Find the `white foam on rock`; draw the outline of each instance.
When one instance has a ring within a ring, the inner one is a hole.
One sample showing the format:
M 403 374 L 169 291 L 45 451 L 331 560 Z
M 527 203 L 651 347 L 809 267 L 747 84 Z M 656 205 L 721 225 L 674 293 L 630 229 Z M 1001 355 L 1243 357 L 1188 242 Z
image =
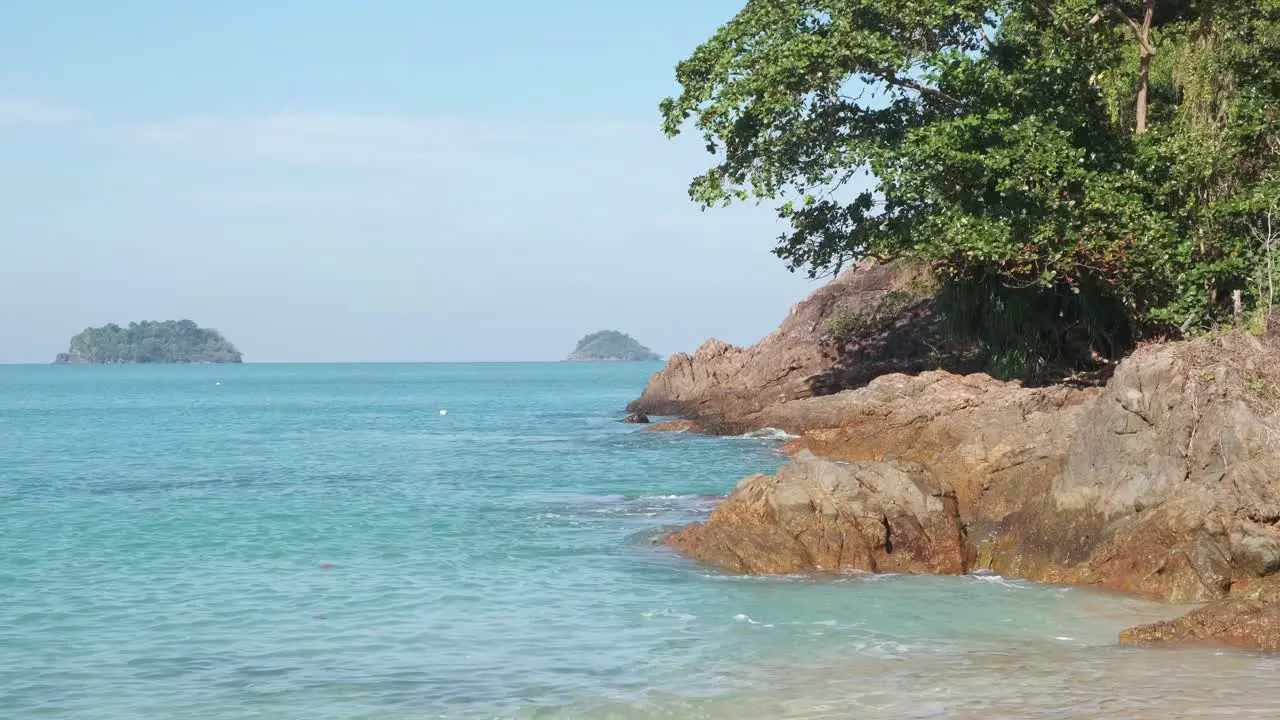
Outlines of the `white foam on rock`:
M 746 433 L 735 437 L 745 439 L 779 441 L 786 441 L 799 438 L 799 436 L 791 434 L 779 429 L 770 427 L 766 427 L 761 429 Z

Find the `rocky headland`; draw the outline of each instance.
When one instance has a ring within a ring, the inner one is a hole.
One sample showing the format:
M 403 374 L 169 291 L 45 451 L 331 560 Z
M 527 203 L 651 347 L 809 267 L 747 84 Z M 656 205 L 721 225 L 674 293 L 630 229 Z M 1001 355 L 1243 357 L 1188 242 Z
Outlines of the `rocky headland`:
M 1174 603 L 1203 603 L 1183 619 L 1125 630 L 1119 641 L 1132 644 L 1215 644 L 1280 651 L 1280 347 L 1270 335 L 1259 338 L 1236 331 L 1196 340 L 1143 345 L 1116 365 L 1105 381 L 1027 387 L 954 368 L 939 370 L 926 278 L 917 267 L 863 262 L 794 307 L 779 329 L 748 349 L 710 340 L 693 355 L 676 355 L 653 377 L 630 411 L 684 419 L 669 428 L 732 434 L 771 426 L 799 436 L 787 445 L 792 458 L 776 475 L 747 477 L 706 521 L 671 533 L 664 541 L 687 556 L 736 572 L 762 574 L 848 570 L 950 574 L 987 571 L 1010 577 L 1133 593 Z M 833 315 L 859 331 L 833 341 Z

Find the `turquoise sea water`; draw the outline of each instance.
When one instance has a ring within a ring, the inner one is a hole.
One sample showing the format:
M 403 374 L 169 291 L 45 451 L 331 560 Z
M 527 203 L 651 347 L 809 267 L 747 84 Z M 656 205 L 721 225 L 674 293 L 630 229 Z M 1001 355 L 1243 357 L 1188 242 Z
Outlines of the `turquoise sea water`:
M 776 440 L 645 433 L 616 421 L 654 365 L 530 364 L 526 365 L 278 365 L 151 367 L 0 367 L 0 718 L 344 718 L 629 717 L 720 718 L 1267 717 L 1273 712 L 1274 660 L 1240 654 L 1132 650 L 1112 645 L 1119 628 L 1177 612 L 1137 600 L 986 578 L 841 577 L 760 579 L 726 576 L 677 558 L 649 541 L 664 529 L 700 518 L 740 477 L 781 463 Z

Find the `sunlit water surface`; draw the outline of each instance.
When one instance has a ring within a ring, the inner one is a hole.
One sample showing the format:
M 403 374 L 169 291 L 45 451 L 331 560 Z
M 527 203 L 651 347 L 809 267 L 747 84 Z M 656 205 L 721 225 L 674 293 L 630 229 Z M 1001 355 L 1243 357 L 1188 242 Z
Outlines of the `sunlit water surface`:
M 780 464 L 777 440 L 656 434 L 618 423 L 619 411 L 656 367 L 644 364 L 121 367 L 0 367 L 0 715 L 9 718 L 850 718 L 1272 717 L 1278 664 L 1264 657 L 1201 651 L 1143 651 L 1114 646 L 1120 628 L 1178 612 L 1138 600 L 987 578 L 861 577 L 759 579 L 725 576 L 682 560 L 649 542 L 664 529 L 701 518 L 741 476 Z

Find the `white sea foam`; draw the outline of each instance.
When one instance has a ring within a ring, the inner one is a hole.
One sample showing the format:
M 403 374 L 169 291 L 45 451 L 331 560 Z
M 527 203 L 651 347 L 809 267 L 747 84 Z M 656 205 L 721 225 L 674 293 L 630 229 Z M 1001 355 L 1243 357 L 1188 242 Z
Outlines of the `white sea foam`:
M 695 499 L 701 497 L 697 495 L 655 495 L 651 496 L 641 496 L 635 499 L 640 501 L 647 500 L 667 500 L 690 499 Z
M 767 440 L 776 441 L 786 441 L 798 438 L 799 436 L 791 434 L 779 429 L 770 427 L 760 429 L 737 436 L 735 436 L 741 439 Z
M 882 573 L 872 572 L 860 569 L 842 569 L 836 572 L 838 576 L 834 582 L 877 582 L 891 579 L 902 576 L 901 574 L 886 572 Z
M 642 617 L 647 619 L 664 618 L 669 618 L 684 621 L 690 621 L 696 619 L 696 615 L 688 613 L 679 612 L 666 607 L 665 609 L 654 611 L 649 611 L 642 613 Z
M 991 574 L 981 574 L 975 573 L 967 576 L 972 579 L 999 585 L 1014 589 L 1029 589 L 1029 586 L 1026 582 L 1011 580 L 999 575 Z

